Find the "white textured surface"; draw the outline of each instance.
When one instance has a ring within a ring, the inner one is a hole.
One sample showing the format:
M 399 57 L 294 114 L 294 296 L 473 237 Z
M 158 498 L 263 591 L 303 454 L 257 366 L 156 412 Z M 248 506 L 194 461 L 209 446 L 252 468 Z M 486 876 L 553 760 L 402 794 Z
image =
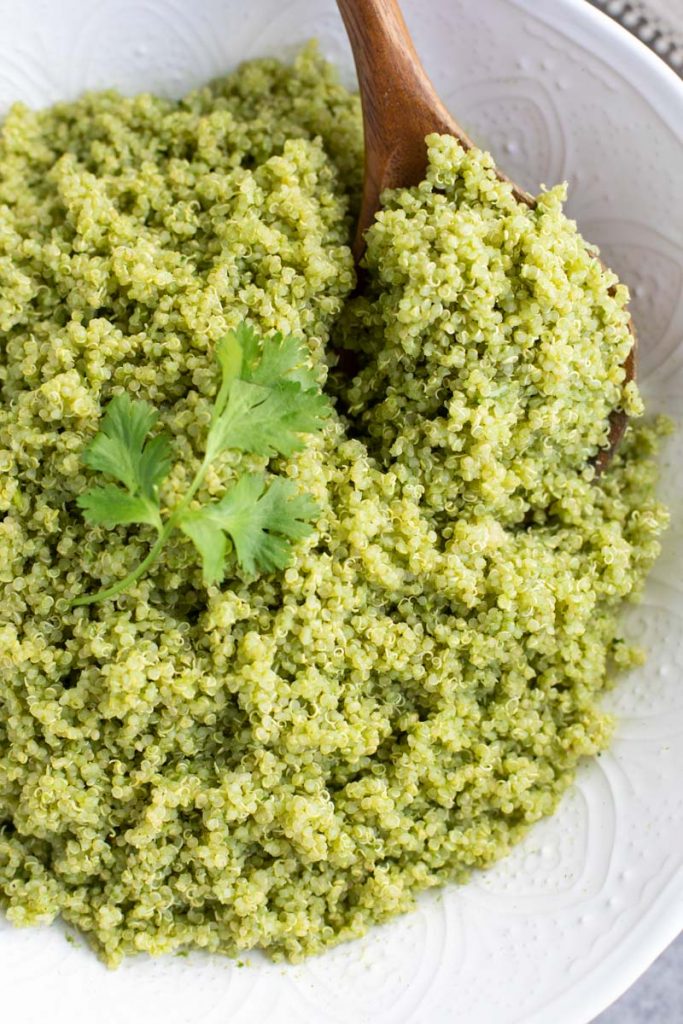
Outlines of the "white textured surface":
M 248 968 L 204 957 L 131 962 L 112 975 L 82 948 L 67 945 L 59 928 L 18 932 L 0 922 L 0 984 L 3 1018 L 23 1024 L 128 1024 L 142 1019 L 153 1024 L 290 1024 L 423 1024 L 584 1024 L 625 989 L 683 926 L 683 474 L 683 433 L 669 446 L 665 491 L 673 511 L 673 524 L 643 605 L 631 614 L 632 631 L 653 648 L 647 668 L 624 679 L 609 701 L 619 717 L 618 737 L 611 752 L 585 768 L 555 818 L 540 825 L 506 862 L 466 886 L 423 899 L 419 911 L 302 967 L 275 967 L 253 958 Z M 492 148 L 501 166 L 530 188 L 568 178 L 573 193 L 569 209 L 612 265 L 634 286 L 634 316 L 641 337 L 641 377 L 651 406 L 677 414 L 683 405 L 683 86 L 646 49 L 579 0 L 428 0 L 404 0 L 407 18 L 442 96 L 474 137 Z M 314 34 L 351 80 L 350 57 L 332 0 L 38 0 L 0 0 L 0 113 L 16 98 L 37 106 L 74 95 L 86 87 L 117 85 L 128 92 L 143 88 L 176 94 L 231 67 L 241 58 L 288 48 Z

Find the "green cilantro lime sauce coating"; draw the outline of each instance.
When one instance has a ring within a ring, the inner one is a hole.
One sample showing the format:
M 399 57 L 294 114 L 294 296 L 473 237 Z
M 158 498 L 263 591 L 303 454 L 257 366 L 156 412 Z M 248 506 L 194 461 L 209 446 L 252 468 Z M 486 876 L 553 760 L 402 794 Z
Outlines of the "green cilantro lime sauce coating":
M 301 959 L 410 908 L 419 891 L 465 878 L 506 854 L 533 822 L 553 812 L 582 759 L 606 747 L 611 726 L 599 703 L 616 672 L 638 658 L 619 633 L 619 608 L 640 590 L 667 518 L 654 496 L 659 426 L 635 424 L 641 400 L 620 369 L 629 346 L 625 288 L 601 267 L 561 210 L 562 190 L 544 193 L 533 211 L 516 203 L 484 154 L 433 136 L 427 180 L 418 188 L 393 192 L 369 235 L 363 291 L 358 296 L 349 246 L 363 165 L 359 106 L 310 47 L 289 68 L 271 60 L 252 63 L 179 101 L 101 93 L 37 113 L 15 105 L 0 128 L 0 904 L 17 926 L 66 918 L 112 966 L 129 954 L 195 947 L 234 955 L 258 946 L 275 958 Z M 264 339 L 276 332 L 303 340 L 309 372 L 334 395 L 336 410 L 300 444 L 256 444 L 234 422 L 204 469 L 208 440 L 228 396 L 218 368 L 232 380 L 242 357 L 219 344 L 245 321 Z M 251 479 L 311 503 L 276 566 L 229 556 L 238 511 L 263 496 Z M 88 447 L 123 402 L 137 424 L 131 463 L 100 479 L 108 452 Z M 181 503 L 198 479 L 185 529 L 171 530 L 156 558 L 118 597 L 76 607 L 77 599 L 114 586 L 149 555 L 165 512 Z M 620 404 L 633 419 L 618 456 L 598 481 L 591 462 L 606 438 L 608 412 Z M 340 346 L 358 362 L 353 380 L 335 368 Z M 118 490 L 107 514 L 98 485 Z

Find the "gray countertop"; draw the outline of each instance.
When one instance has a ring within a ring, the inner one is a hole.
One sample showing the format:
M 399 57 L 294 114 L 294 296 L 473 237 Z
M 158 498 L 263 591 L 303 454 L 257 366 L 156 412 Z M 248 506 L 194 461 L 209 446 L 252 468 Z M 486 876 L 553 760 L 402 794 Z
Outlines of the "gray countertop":
M 683 934 L 660 957 L 652 966 L 617 1002 L 595 1019 L 594 1024 L 683 1024 Z

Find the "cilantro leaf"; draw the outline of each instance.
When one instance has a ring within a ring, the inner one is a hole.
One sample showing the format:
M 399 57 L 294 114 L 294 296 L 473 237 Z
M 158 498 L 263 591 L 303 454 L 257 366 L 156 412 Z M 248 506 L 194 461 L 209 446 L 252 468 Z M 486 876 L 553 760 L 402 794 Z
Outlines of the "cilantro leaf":
M 242 333 L 243 363 L 240 375 L 244 380 L 265 387 L 275 387 L 284 381 L 298 383 L 304 392 L 320 387 L 310 364 L 310 355 L 304 343 L 294 336 L 284 336 L 278 332 L 259 344 L 253 331 L 248 328 Z
M 303 435 L 320 431 L 331 409 L 313 370 L 305 341 L 278 333 L 260 338 L 252 327 L 243 324 L 217 342 L 216 355 L 221 374 L 203 458 L 183 498 L 162 517 L 158 489 L 170 471 L 170 443 L 166 435 L 148 436 L 159 416 L 149 404 L 122 394 L 109 403 L 100 430 L 82 456 L 86 466 L 119 481 L 92 487 L 77 499 L 88 523 L 107 526 L 137 523 L 153 524 L 159 535 L 145 558 L 126 577 L 94 595 L 78 597 L 72 604 L 81 605 L 112 598 L 126 590 L 155 563 L 171 533 L 178 528 L 190 539 L 201 556 L 205 583 L 218 583 L 224 578 L 227 559 L 233 548 L 238 564 L 249 574 L 283 568 L 291 558 L 292 542 L 309 534 L 318 509 L 309 496 L 298 494 L 293 482 L 277 477 L 267 487 L 264 475 L 246 474 L 218 501 L 196 508 L 190 508 L 213 461 L 228 449 L 270 457 L 279 454 L 287 456 L 304 447 Z
M 242 477 L 219 501 L 184 513 L 178 524 L 202 554 L 205 583 L 220 582 L 224 574 L 227 549 L 224 534 L 229 534 L 240 566 L 251 576 L 261 569 L 267 571 L 284 568 L 290 560 L 292 548 L 291 542 L 307 536 L 312 530 L 311 523 L 318 513 L 318 508 L 308 495 L 299 494 L 293 482 L 277 476 L 268 487 L 262 474 L 249 474 Z
M 298 383 L 285 381 L 273 387 L 264 387 L 238 378 L 232 384 L 226 406 L 211 428 L 207 442 L 207 451 L 213 459 L 224 450 L 233 449 L 271 457 L 277 454 L 289 455 L 305 446 L 299 434 L 320 431 L 329 412 L 329 404 L 326 396 L 315 390 L 303 391 Z
M 148 441 L 141 453 L 138 466 L 138 485 L 141 493 L 145 496 L 156 501 L 158 488 L 168 475 L 171 468 L 171 448 L 169 436 L 160 434 Z
M 214 403 L 212 423 L 220 416 L 225 408 L 232 383 L 239 375 L 242 368 L 244 355 L 241 337 L 245 328 L 241 328 L 236 331 L 231 332 L 220 339 L 216 346 L 216 357 L 220 365 L 222 379 L 220 388 Z
M 124 484 L 130 493 L 141 493 L 150 498 L 154 498 L 154 489 L 170 471 L 169 444 L 163 435 L 151 443 L 146 444 L 146 437 L 158 418 L 158 414 L 149 403 L 141 400 L 132 400 L 127 394 L 113 397 L 107 408 L 100 430 L 83 454 L 83 462 L 90 468 L 112 476 Z
M 78 497 L 77 502 L 87 521 L 94 525 L 102 525 L 110 527 L 135 523 L 147 523 L 157 528 L 159 521 L 159 511 L 157 505 L 144 497 L 132 495 L 112 483 L 94 487 Z
M 186 511 L 178 522 L 179 527 L 193 543 L 202 558 L 203 578 L 206 585 L 220 583 L 223 579 L 225 574 L 226 560 L 229 549 L 229 542 L 221 526 L 212 520 L 210 516 L 205 513 L 205 509 Z
M 116 397 L 109 403 L 99 431 L 83 454 L 83 462 L 90 468 L 113 477 L 125 486 L 125 491 L 112 484 L 93 487 L 78 497 L 78 504 L 84 511 L 85 517 L 90 523 L 112 526 L 136 523 L 147 523 L 161 530 L 158 494 L 158 487 L 171 470 L 169 439 L 163 434 L 149 440 L 147 435 L 159 416 L 149 403 L 141 400 L 132 400 L 125 394 Z
M 321 392 L 316 376 L 310 365 L 310 355 L 304 341 L 293 336 L 284 336 L 278 332 L 262 340 L 249 325 L 243 324 L 220 339 L 216 347 L 216 356 L 221 369 L 221 384 L 216 398 L 207 448 L 215 455 L 230 448 L 271 456 L 275 454 L 290 454 L 302 446 L 291 434 L 319 431 L 330 410 L 329 402 Z M 258 423 L 251 418 L 254 411 L 269 400 L 265 391 L 278 394 L 279 398 L 270 397 L 269 403 L 259 411 Z M 235 433 L 235 422 L 246 416 L 241 429 Z M 272 441 L 282 436 L 284 447 L 279 447 Z M 248 388 L 244 384 L 258 386 L 263 392 Z M 268 431 L 268 439 L 264 441 L 263 430 Z

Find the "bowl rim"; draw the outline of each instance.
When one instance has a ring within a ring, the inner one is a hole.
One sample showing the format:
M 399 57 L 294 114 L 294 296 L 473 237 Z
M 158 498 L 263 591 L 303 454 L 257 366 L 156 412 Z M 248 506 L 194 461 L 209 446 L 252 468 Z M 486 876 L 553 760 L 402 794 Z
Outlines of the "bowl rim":
M 565 987 L 539 1009 L 518 1024 L 587 1024 L 622 995 L 678 935 L 683 929 L 683 861 L 676 866 L 624 941 L 620 942 L 601 962 L 590 969 L 578 980 L 567 977 Z M 544 6 L 536 0 L 506 0 L 510 5 L 559 30 L 568 38 L 585 42 L 588 48 L 597 52 L 610 64 L 628 68 L 629 77 L 635 87 L 670 131 L 680 146 L 682 170 L 683 165 L 683 80 L 652 49 L 588 0 L 557 0 Z
M 621 942 L 601 963 L 582 977 L 580 985 L 569 981 L 565 989 L 522 1024 L 546 1024 L 550 1018 L 556 1024 L 588 1024 L 627 991 L 658 957 L 683 931 L 683 862 L 680 862 L 625 942 Z M 637 89 L 650 103 L 681 145 L 683 158 L 683 79 L 647 45 L 606 13 L 585 0 L 554 0 L 551 13 L 540 10 L 536 0 L 512 0 L 513 4 L 558 27 L 571 38 L 589 38 L 591 49 L 605 49 L 612 60 L 621 55 L 621 62 L 629 65 L 629 74 Z

